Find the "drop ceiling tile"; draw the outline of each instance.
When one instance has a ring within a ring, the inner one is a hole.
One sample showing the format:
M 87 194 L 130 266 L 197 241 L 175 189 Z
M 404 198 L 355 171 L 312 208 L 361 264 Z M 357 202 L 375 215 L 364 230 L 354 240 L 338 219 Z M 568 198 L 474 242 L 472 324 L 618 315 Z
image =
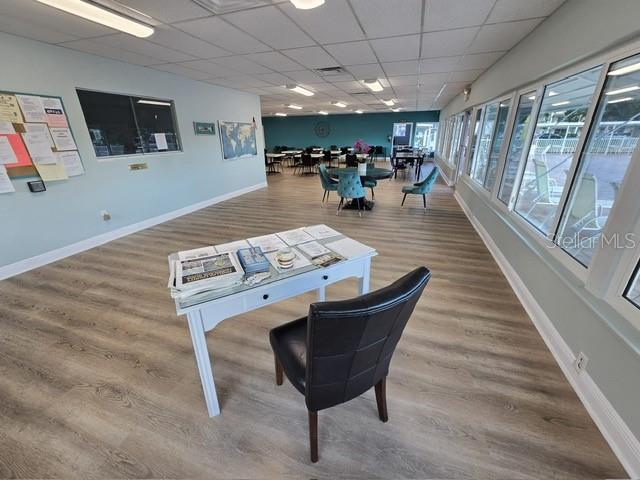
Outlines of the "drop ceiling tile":
M 462 55 L 469 46 L 479 30 L 479 27 L 468 28 L 428 33 L 423 34 L 422 47 L 422 58 L 429 58 Z
M 461 61 L 459 65 L 459 70 L 484 69 L 488 68 L 492 65 L 507 52 L 494 52 L 490 53 L 469 54 L 464 56 Z
M 455 82 L 471 82 L 477 79 L 486 69 L 474 69 L 470 70 L 457 71 L 451 72 L 449 76 L 448 81 Z
M 225 80 L 231 81 L 233 85 L 240 87 L 248 87 L 255 88 L 268 87 L 272 85 L 261 80 L 252 75 L 242 75 L 238 76 L 225 77 Z
M 192 1 L 178 0 L 118 0 L 118 3 L 125 5 L 165 23 L 170 23 L 210 16 L 213 14 Z
M 488 20 L 489 23 L 508 21 L 538 17 L 548 16 L 564 3 L 564 0 L 498 0 L 491 13 Z
M 283 49 L 310 46 L 315 45 L 315 42 L 278 9 L 274 6 L 267 7 L 242 11 L 224 15 L 224 19 L 230 22 L 244 31 L 249 33 L 261 41 L 275 49 Z
M 392 76 L 418 74 L 418 66 L 419 64 L 417 60 L 408 60 L 410 61 L 392 62 L 383 63 L 382 66 L 387 75 Z
M 358 41 L 360 42 L 341 43 L 339 44 L 325 45 L 325 49 L 337 60 L 343 65 L 369 64 L 378 61 L 367 41 Z
M 191 34 L 206 41 L 214 44 L 219 47 L 237 54 L 246 54 L 270 51 L 271 48 L 247 34 L 241 31 L 234 26 L 222 20 L 221 17 L 209 17 L 176 24 L 176 28 Z
M 442 57 L 436 58 L 424 59 L 420 61 L 420 73 L 436 73 L 449 72 L 455 70 L 459 64 L 463 56 L 454 56 L 452 57 Z
M 321 78 L 325 81 L 334 83 L 344 81 L 342 82 L 350 81 L 354 81 L 354 76 L 347 72 L 346 73 L 334 75 L 321 75 Z
M 266 73 L 262 74 L 256 74 L 255 77 L 266 82 L 268 82 L 273 85 L 283 86 L 291 83 L 291 79 L 279 73 Z
M 282 53 L 288 57 L 308 68 L 319 68 L 337 66 L 337 62 L 320 47 L 317 46 L 313 47 L 309 47 L 283 50 Z
M 227 77 L 239 74 L 239 72 L 221 65 L 213 63 L 209 61 L 205 60 L 198 60 L 194 61 L 183 62 L 179 64 L 181 65 L 190 68 L 205 72 L 205 73 L 209 74 L 210 78 Z
M 420 39 L 420 35 L 412 35 L 408 36 L 396 37 L 371 40 L 371 44 L 378 57 L 381 62 L 392 62 L 396 61 L 417 59 L 419 57 Z
M 164 64 L 162 65 L 155 65 L 152 67 L 153 69 L 167 72 L 172 73 L 196 80 L 203 80 L 211 78 L 211 76 L 204 72 L 186 67 L 180 64 Z
M 360 79 L 378 78 L 386 76 L 380 64 L 376 63 L 364 65 L 348 65 L 344 68 L 349 71 L 355 78 Z
M 482 25 L 496 0 L 426 0 L 425 6 L 423 31 L 441 31 L 458 28 Z
M 445 83 L 448 77 L 448 73 L 428 73 L 419 75 L 419 83 L 421 88 L 428 89 L 438 88 Z
M 235 71 L 247 74 L 272 73 L 270 69 L 249 60 L 241 56 L 234 56 L 230 57 L 224 57 L 213 59 L 212 62 Z
M 28 21 L 15 18 L 2 14 L 0 17 L 0 31 L 11 34 L 27 37 L 39 41 L 52 44 L 76 40 L 78 37 L 41 25 L 37 25 Z
M 297 82 L 306 82 L 311 83 L 316 82 L 320 82 L 324 81 L 320 76 L 309 70 L 302 70 L 296 71 L 286 72 L 286 76 Z
M 94 40 L 95 42 L 113 47 L 148 56 L 163 60 L 158 63 L 168 63 L 186 61 L 197 58 L 196 57 L 162 46 L 154 44 L 148 41 L 122 33 L 103 37 Z
M 278 72 L 284 72 L 300 70 L 304 68 L 304 67 L 278 52 L 272 51 L 274 52 L 269 52 L 257 53 L 246 55 L 246 58 Z
M 156 31 L 153 36 L 148 39 L 153 43 L 157 44 L 177 50 L 191 55 L 201 59 L 208 59 L 218 57 L 231 55 L 231 53 L 179 30 L 169 26 L 161 25 L 156 27 Z
M 388 77 L 389 83 L 394 87 L 398 86 L 417 85 L 418 83 L 418 75 L 407 75 L 403 76 Z
M 116 48 L 106 45 L 97 43 L 91 40 L 79 40 L 60 44 L 60 46 L 113 59 L 138 65 L 147 66 L 163 62 L 161 60 Z
M 420 33 L 420 21 L 422 6 L 422 0 L 352 0 L 352 4 L 358 18 L 363 27 L 368 38 L 375 38 Z
M 301 10 L 294 7 L 291 3 L 287 2 L 279 5 L 283 12 L 291 18 L 300 26 L 315 40 L 323 44 L 330 43 L 335 43 L 359 40 L 363 40 L 365 37 L 353 13 L 346 0 L 330 0 L 321 6 L 310 10 Z
M 362 83 L 355 81 L 349 81 L 345 82 L 332 82 L 337 88 L 347 93 L 357 92 L 361 92 L 366 91 L 366 87 Z
M 474 53 L 498 51 L 509 50 L 517 43 L 534 29 L 543 19 L 530 19 L 519 21 L 511 22 L 487 25 L 482 26 L 480 31 L 468 50 L 468 53 Z

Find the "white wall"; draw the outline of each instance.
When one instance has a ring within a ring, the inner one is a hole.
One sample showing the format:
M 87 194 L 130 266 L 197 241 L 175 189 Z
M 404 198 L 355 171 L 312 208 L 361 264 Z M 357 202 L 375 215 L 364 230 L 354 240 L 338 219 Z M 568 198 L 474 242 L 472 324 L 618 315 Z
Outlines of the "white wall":
M 49 182 L 45 193 L 33 194 L 28 191 L 25 179 L 14 180 L 16 193 L 0 195 L 0 267 L 191 205 L 265 182 L 260 102 L 258 96 L 198 82 L 161 72 L 0 33 L 0 91 L 13 91 L 58 96 L 62 97 L 87 174 L 61 182 Z M 97 161 L 76 93 L 76 88 L 170 99 L 174 101 L 183 152 L 165 153 Z M 192 121 L 214 122 L 220 120 L 251 122 L 254 117 L 258 125 L 257 139 L 259 155 L 254 159 L 223 162 L 218 132 L 213 136 L 194 136 Z M 148 170 L 129 171 L 128 163 L 148 162 Z M 112 221 L 104 222 L 99 216 L 101 209 L 112 213 Z
M 589 358 L 587 373 L 637 439 L 640 433 L 640 332 L 601 299 L 592 295 L 576 277 L 564 267 L 558 259 L 531 239 L 531 233 L 522 228 L 473 187 L 461 180 L 456 186 L 456 194 L 465 205 L 473 221 L 477 223 L 523 283 L 573 354 L 583 351 Z M 444 120 L 453 114 L 530 84 L 552 72 L 589 58 L 640 37 L 640 0 L 571 0 L 566 3 L 473 84 L 470 98 L 466 103 L 461 95 L 453 100 L 440 114 Z M 636 439 L 634 444 L 636 466 L 640 466 L 640 452 Z

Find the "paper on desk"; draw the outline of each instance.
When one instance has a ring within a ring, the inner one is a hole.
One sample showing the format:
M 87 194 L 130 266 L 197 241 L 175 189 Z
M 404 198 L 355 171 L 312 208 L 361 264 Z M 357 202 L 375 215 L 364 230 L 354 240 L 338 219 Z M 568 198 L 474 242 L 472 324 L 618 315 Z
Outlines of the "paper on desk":
M 252 246 L 245 240 L 239 240 L 237 241 L 229 242 L 224 244 L 216 245 L 215 248 L 218 253 L 226 253 L 231 252 L 236 253 L 238 249 L 249 248 Z
M 362 257 L 374 252 L 376 250 L 355 240 L 348 238 L 344 238 L 333 242 L 325 244 L 326 247 L 348 259 Z
M 316 258 L 331 252 L 331 251 L 321 244 L 316 241 L 313 241 L 301 244 L 296 247 L 312 259 Z
M 217 253 L 217 249 L 211 245 L 206 247 L 198 248 L 185 251 L 178 252 L 178 257 L 180 261 L 191 260 L 196 259 L 202 257 L 207 257 L 215 255 Z
M 80 157 L 77 151 L 71 151 L 67 152 L 57 152 L 56 154 L 58 162 L 59 163 L 64 165 L 65 171 L 69 177 L 81 175 L 85 173 Z
M 10 179 L 7 174 L 5 165 L 0 165 L 0 193 L 8 193 L 15 192 L 15 189 Z
M 281 239 L 286 243 L 291 246 L 306 242 L 313 240 L 313 237 L 306 232 L 303 228 L 299 228 L 291 230 L 277 233 L 277 236 Z
M 309 226 L 303 229 L 314 238 L 319 240 L 322 239 L 329 238 L 342 235 L 340 233 L 324 224 Z
M 8 137 L 0 137 L 0 165 L 16 163 L 18 160 L 9 141 Z
M 283 273 L 295 270 L 306 267 L 313 264 L 293 246 L 291 249 L 295 256 L 292 267 L 287 269 L 283 269 L 279 264 L 276 258 L 278 252 L 276 251 L 270 252 L 265 254 L 265 255 L 271 264 L 279 273 Z
M 248 241 L 252 246 L 256 247 L 260 247 L 264 253 L 279 250 L 288 247 L 276 234 L 272 234 L 261 236 L 248 239 Z

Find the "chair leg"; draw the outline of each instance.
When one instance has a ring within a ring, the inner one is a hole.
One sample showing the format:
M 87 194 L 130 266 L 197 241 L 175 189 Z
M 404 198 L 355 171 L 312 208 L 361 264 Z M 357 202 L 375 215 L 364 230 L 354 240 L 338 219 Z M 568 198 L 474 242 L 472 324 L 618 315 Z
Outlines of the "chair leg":
M 374 189 L 373 188 L 369 188 L 371 189 L 372 197 L 373 200 L 375 197 Z
M 357 198 L 358 212 L 360 217 L 362 217 L 361 202 L 361 198 Z
M 426 196 L 424 193 L 422 196 L 423 200 L 424 211 L 425 210 L 426 212 Z
M 276 356 L 274 356 L 275 363 L 276 383 L 278 385 L 282 385 L 283 383 L 283 370 L 282 366 L 280 362 Z
M 308 411 L 309 427 L 310 449 L 310 458 L 312 463 L 318 462 L 318 421 L 317 412 Z
M 407 195 L 405 192 L 401 205 L 402 206 L 403 206 L 405 202 Z
M 327 190 L 325 190 L 323 194 L 322 201 L 322 203 L 324 203 L 326 195 L 327 195 Z
M 336 215 L 339 215 L 344 201 L 344 197 L 341 197 L 340 202 L 338 206 L 337 212 Z
M 383 422 L 387 422 L 388 418 L 386 398 L 386 377 L 385 377 L 375 385 L 375 392 L 378 410 L 380 420 Z

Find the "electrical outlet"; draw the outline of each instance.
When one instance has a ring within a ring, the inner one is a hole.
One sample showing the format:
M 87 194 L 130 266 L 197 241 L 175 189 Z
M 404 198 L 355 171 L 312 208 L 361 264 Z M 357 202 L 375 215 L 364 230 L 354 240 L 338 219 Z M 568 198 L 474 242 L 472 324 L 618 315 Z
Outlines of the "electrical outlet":
M 111 215 L 108 211 L 104 210 L 100 212 L 100 215 L 103 221 L 108 221 L 111 219 Z
M 588 357 L 583 353 L 585 352 L 580 351 L 576 357 L 574 361 L 574 367 L 578 373 L 581 373 L 586 370 L 586 368 L 588 361 Z

